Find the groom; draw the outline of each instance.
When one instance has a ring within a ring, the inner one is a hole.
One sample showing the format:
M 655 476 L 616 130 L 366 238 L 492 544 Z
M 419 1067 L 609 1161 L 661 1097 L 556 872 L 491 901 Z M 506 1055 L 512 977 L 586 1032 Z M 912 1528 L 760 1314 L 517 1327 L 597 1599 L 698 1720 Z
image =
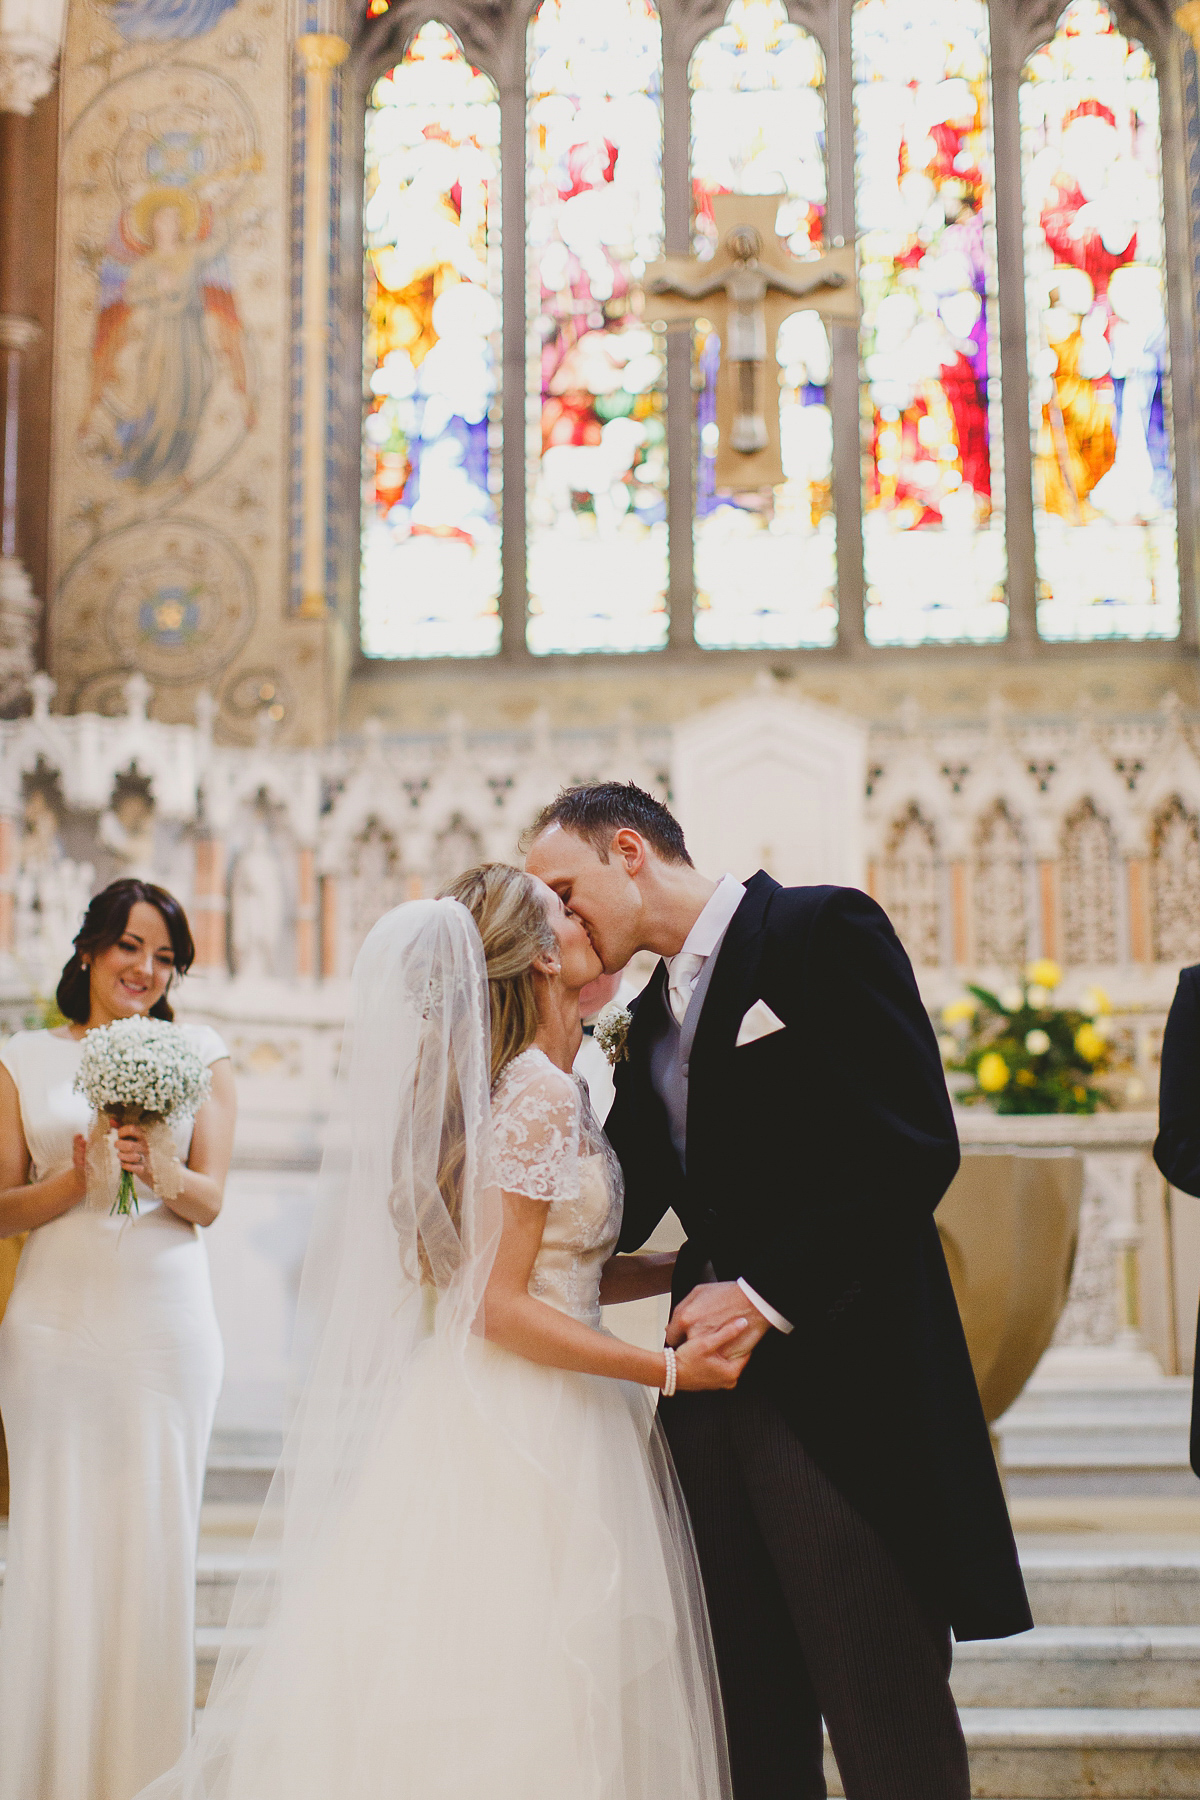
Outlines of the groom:
M 746 1318 L 736 1350 L 750 1359 L 734 1392 L 677 1395 L 661 1413 L 692 1516 L 709 1604 L 727 1721 L 736 1800 L 824 1800 L 821 1717 L 825 1718 L 848 1800 L 968 1800 L 970 1785 L 964 1740 L 948 1682 L 952 1638 L 1004 1637 L 1032 1626 L 1009 1521 L 933 1214 L 959 1163 L 956 1131 L 934 1037 L 904 952 L 881 908 L 854 888 L 783 888 L 766 874 L 715 882 L 696 871 L 672 813 L 630 783 L 568 789 L 537 817 L 526 862 L 583 922 L 606 969 L 619 969 L 641 948 L 663 958 L 636 1003 L 606 1131 L 624 1166 L 627 1193 L 621 1250 L 637 1250 L 670 1207 L 689 1234 L 676 1268 L 669 1342 Z

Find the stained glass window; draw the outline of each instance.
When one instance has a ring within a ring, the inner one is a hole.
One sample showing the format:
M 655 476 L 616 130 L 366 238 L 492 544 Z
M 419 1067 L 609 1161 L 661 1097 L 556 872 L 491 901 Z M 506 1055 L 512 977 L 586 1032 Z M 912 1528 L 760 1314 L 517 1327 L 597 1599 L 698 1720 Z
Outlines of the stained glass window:
M 867 638 L 874 644 L 993 640 L 1007 632 L 993 183 L 991 163 L 988 13 L 983 0 L 858 0 L 853 15 L 858 225 L 861 275 L 865 472 L 863 515 Z
M 829 334 L 819 315 L 808 309 L 784 320 L 775 348 L 781 374 L 779 422 L 784 482 L 772 490 L 735 494 L 716 490 L 716 398 L 721 339 L 711 326 L 701 325 L 693 338 L 697 400 L 697 469 L 695 522 L 696 640 L 705 647 L 787 647 L 830 644 L 836 639 L 836 556 L 832 493 L 832 429 L 827 392 L 831 360 Z M 733 0 L 723 24 L 700 42 L 691 63 L 693 250 L 711 258 L 717 241 L 712 202 L 718 193 L 780 195 L 776 231 L 792 253 L 804 257 L 823 246 L 826 204 L 824 60 L 816 39 L 789 21 L 782 0 Z
M 543 0 L 529 26 L 527 170 L 529 466 L 527 484 L 529 612 L 528 643 L 533 652 L 654 649 L 666 643 L 667 531 L 664 345 L 631 309 L 631 289 L 662 248 L 661 28 L 651 0 Z
M 1026 280 L 1031 386 L 1039 633 L 1053 639 L 1174 637 L 1180 627 L 1175 498 L 1168 419 L 1168 369 L 1158 87 L 1154 67 L 1142 46 L 1122 36 L 1103 0 L 1077 0 L 1062 15 L 1056 35 L 1028 64 L 1020 92 L 1027 255 Z
M 360 628 L 364 653 L 375 656 L 485 655 L 499 648 L 500 532 L 497 499 L 500 482 L 499 350 L 501 323 L 500 202 L 500 111 L 495 84 L 466 61 L 456 38 L 438 23 L 419 30 L 400 64 L 374 84 L 367 113 L 365 169 L 365 340 Z

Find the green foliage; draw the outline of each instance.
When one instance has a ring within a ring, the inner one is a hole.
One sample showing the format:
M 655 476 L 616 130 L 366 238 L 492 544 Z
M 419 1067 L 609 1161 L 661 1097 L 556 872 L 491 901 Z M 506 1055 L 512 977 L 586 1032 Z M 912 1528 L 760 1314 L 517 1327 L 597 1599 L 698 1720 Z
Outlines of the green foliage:
M 23 1023 L 26 1030 L 53 1030 L 67 1023 L 53 996 L 47 997 L 38 996 L 26 1014 Z

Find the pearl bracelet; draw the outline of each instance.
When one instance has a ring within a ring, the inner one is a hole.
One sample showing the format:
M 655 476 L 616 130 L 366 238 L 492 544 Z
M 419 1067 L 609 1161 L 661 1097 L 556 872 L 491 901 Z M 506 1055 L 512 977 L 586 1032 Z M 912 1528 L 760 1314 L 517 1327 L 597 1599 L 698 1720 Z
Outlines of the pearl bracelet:
M 677 1359 L 675 1349 L 669 1346 L 664 1346 L 664 1353 L 666 1366 L 664 1379 L 661 1389 L 663 1396 L 668 1398 L 675 1395 L 677 1383 Z

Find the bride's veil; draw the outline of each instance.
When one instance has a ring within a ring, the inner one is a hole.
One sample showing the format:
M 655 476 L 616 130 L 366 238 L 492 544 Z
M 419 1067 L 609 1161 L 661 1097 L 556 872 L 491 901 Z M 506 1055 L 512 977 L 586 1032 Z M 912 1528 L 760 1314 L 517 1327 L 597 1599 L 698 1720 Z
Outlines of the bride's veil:
M 313 1578 L 368 1456 L 406 1390 L 416 1356 L 431 1349 L 461 1359 L 480 1321 L 483 1294 L 500 1234 L 502 1212 L 492 1169 L 488 990 L 482 944 L 471 916 L 458 902 L 412 901 L 386 914 L 369 933 L 355 963 L 350 1004 L 312 1233 L 301 1280 L 292 1391 L 282 1453 L 237 1591 L 205 1714 L 186 1755 L 172 1772 L 146 1790 L 142 1800 L 221 1800 L 233 1790 L 238 1726 L 252 1695 L 265 1632 L 286 1630 L 289 1604 Z

